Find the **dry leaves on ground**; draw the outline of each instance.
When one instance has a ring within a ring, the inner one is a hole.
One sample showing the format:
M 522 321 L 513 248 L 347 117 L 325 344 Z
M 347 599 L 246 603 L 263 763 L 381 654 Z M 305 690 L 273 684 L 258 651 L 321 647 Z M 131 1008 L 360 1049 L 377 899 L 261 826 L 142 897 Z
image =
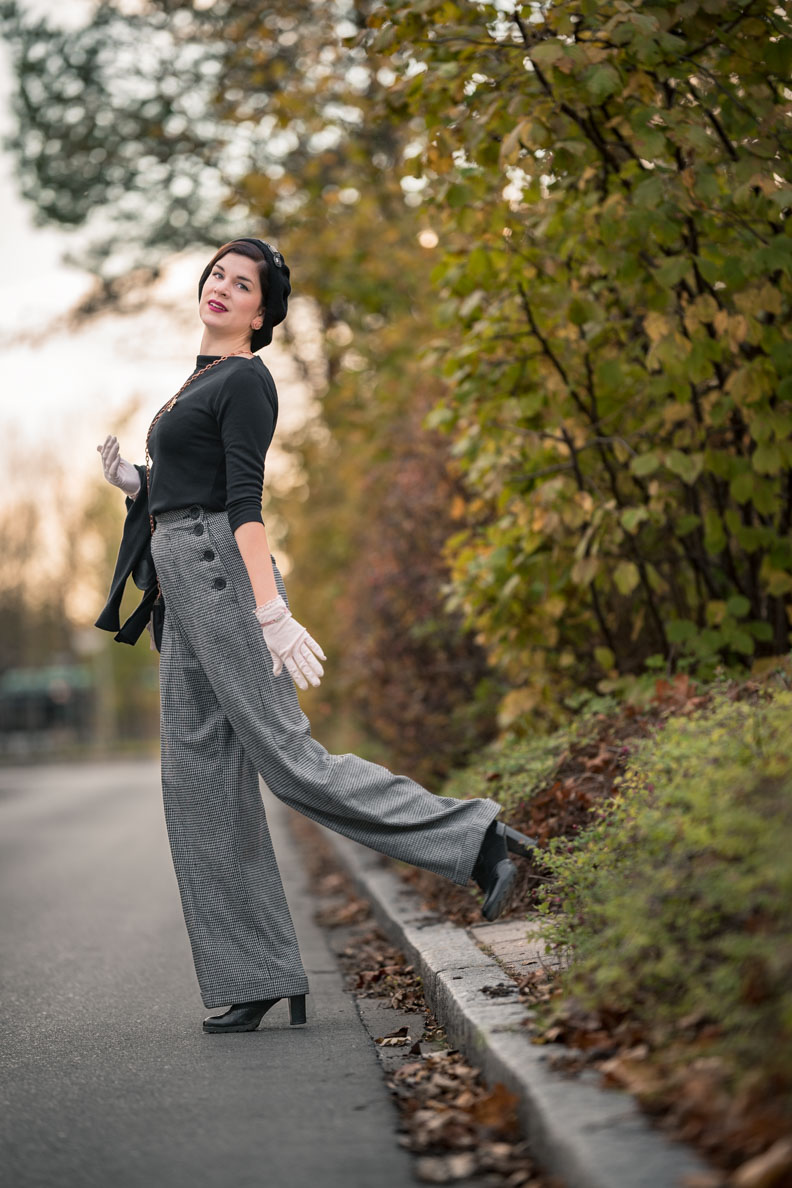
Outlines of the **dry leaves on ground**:
M 517 1112 L 518 1098 L 500 1083 L 487 1088 L 477 1070 L 473 1069 L 456 1050 L 446 1050 L 403 1065 L 388 1081 L 399 1103 L 406 1131 L 402 1141 L 408 1149 L 421 1155 L 417 1168 L 418 1177 L 429 1183 L 444 1183 L 475 1175 L 489 1175 L 496 1182 L 516 1188 L 523 1185 L 549 1188 L 558 1182 L 546 1177 L 539 1177 L 521 1133 Z
M 674 1029 L 642 1025 L 623 1010 L 588 1011 L 572 998 L 565 998 L 552 971 L 538 971 L 518 980 L 521 1002 L 542 1008 L 539 1019 L 528 1020 L 535 1042 L 549 1045 L 551 1067 L 571 1075 L 590 1068 L 599 1071 L 605 1085 L 628 1091 L 674 1138 L 694 1145 L 716 1165 L 711 1181 L 699 1188 L 720 1188 L 724 1185 L 746 1188 L 790 1188 L 792 1184 L 792 1155 L 785 1146 L 786 1126 L 785 1116 L 766 1095 L 747 1090 L 734 1094 L 727 1066 L 710 1051 L 717 1032 L 703 1015 L 680 1020 Z
M 404 1050 L 406 1062 L 387 1078 L 401 1115 L 401 1143 L 416 1155 L 416 1176 L 425 1183 L 451 1183 L 474 1176 L 499 1188 L 563 1188 L 560 1181 L 546 1176 L 536 1168 L 521 1132 L 516 1110 L 517 1098 L 500 1083 L 488 1088 L 481 1076 L 457 1051 L 448 1049 L 444 1033 L 424 1001 L 421 981 L 411 964 L 377 930 L 344 906 L 357 902 L 351 881 L 339 870 L 331 851 L 314 825 L 301 819 L 292 823 L 309 864 L 314 889 L 324 902 L 320 913 L 330 927 L 348 926 L 351 936 L 339 956 L 349 987 L 358 997 L 384 998 L 397 1010 L 424 1013 L 423 1036 L 413 1044 L 406 1025 L 374 1039 L 380 1047 Z M 434 1049 L 422 1053 L 422 1045 Z

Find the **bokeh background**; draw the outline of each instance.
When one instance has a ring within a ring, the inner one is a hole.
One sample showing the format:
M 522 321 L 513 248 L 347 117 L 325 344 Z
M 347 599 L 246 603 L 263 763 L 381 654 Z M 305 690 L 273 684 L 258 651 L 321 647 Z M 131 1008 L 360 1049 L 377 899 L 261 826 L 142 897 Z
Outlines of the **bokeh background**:
M 196 283 L 213 242 L 205 239 L 176 251 L 162 245 L 155 268 L 139 278 L 134 274 L 137 244 L 118 254 L 114 267 L 121 270 L 123 293 L 105 292 L 86 231 L 67 201 L 58 219 L 47 218 L 38 204 L 39 192 L 23 194 L 12 140 L 26 152 L 37 135 L 14 108 L 19 85 L 15 52 L 35 55 L 36 33 L 29 46 L 0 44 L 0 126 L 5 143 L 0 160 L 3 272 L 0 326 L 5 384 L 0 435 L 4 484 L 2 503 L 2 624 L 0 628 L 0 748 L 8 758 L 122 749 L 152 749 L 158 737 L 157 659 L 143 645 L 129 649 L 92 627 L 106 593 L 123 520 L 123 497 L 103 482 L 96 446 L 109 431 L 119 434 L 126 457 L 143 462 L 143 441 L 151 416 L 192 370 L 202 328 L 197 316 Z M 76 0 L 57 5 L 40 0 L 18 7 L 20 28 L 45 30 L 65 52 L 91 20 L 97 6 Z M 283 437 L 305 422 L 312 392 L 288 352 L 274 344 L 267 357 L 278 376 Z M 272 483 L 289 485 L 289 460 L 275 441 L 267 464 Z M 307 327 L 306 361 L 319 362 L 315 329 Z M 299 327 L 306 316 L 298 295 L 293 319 Z M 72 179 L 77 190 L 83 181 L 78 166 Z M 283 528 L 275 521 L 275 540 L 283 538 Z
M 773 4 L 528 4 L 293 0 L 265 5 L 227 0 L 5 0 L 2 4 L 3 394 L 0 580 L 0 751 L 9 756 L 157 746 L 156 658 L 143 642 L 131 649 L 92 628 L 111 575 L 123 517 L 123 498 L 103 483 L 95 444 L 112 430 L 129 460 L 140 461 L 147 422 L 192 369 L 201 334 L 196 309 L 196 279 L 215 247 L 238 234 L 261 235 L 284 251 L 295 283 L 291 314 L 264 355 L 280 389 L 281 419 L 268 462 L 264 514 L 297 614 L 328 652 L 328 678 L 303 698 L 315 732 L 331 749 L 351 749 L 406 769 L 432 787 L 488 740 L 555 727 L 585 705 L 652 686 L 659 675 L 767 669 L 788 652 L 792 582 L 792 350 L 788 314 L 792 269 L 788 13 Z

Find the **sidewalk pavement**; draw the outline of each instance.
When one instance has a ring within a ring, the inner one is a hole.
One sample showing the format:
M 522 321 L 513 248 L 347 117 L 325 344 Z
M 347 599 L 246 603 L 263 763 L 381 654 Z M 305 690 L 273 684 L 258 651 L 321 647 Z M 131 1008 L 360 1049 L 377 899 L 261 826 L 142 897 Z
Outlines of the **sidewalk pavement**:
M 598 1075 L 590 1070 L 572 1078 L 549 1068 L 547 1047 L 532 1044 L 525 1023 L 532 1011 L 517 1000 L 517 986 L 513 979 L 537 967 L 543 960 L 541 941 L 530 933 L 530 921 L 512 920 L 463 928 L 439 919 L 422 905 L 421 897 L 403 882 L 382 856 L 339 835 L 322 830 L 362 896 L 369 900 L 382 930 L 408 957 L 422 977 L 426 1000 L 450 1040 L 492 1083 L 502 1082 L 519 1097 L 521 1120 L 535 1156 L 549 1173 L 559 1175 L 569 1188 L 677 1188 L 711 1179 L 711 1170 L 691 1151 L 653 1128 L 632 1098 L 622 1090 L 601 1088 Z M 514 993 L 492 998 L 483 988 L 513 982 Z

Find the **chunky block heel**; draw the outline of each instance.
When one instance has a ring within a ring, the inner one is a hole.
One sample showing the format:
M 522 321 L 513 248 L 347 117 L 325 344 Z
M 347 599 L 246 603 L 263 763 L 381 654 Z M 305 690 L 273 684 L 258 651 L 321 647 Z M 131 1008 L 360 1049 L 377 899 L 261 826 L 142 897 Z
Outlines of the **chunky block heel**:
M 531 850 L 539 845 L 537 840 L 519 832 L 513 828 L 500 822 L 496 822 L 496 832 L 504 838 L 508 851 L 526 858 L 531 857 Z
M 306 1015 L 305 994 L 289 996 L 289 1020 L 291 1025 L 306 1024 Z

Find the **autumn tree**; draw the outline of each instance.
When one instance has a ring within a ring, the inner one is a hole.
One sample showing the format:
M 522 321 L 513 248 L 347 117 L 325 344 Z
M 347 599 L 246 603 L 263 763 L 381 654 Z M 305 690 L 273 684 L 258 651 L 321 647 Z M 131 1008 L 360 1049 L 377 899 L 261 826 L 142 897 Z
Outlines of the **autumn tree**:
M 557 711 L 564 693 L 607 677 L 612 687 L 647 664 L 692 664 L 705 673 L 718 661 L 741 663 L 787 651 L 792 590 L 792 336 L 789 319 L 792 248 L 789 105 L 790 15 L 773 3 L 564 1 L 540 5 L 436 2 L 408 5 L 391 0 L 370 14 L 361 42 L 390 57 L 399 77 L 386 98 L 391 116 L 421 121 L 420 150 L 412 164 L 444 252 L 433 274 L 446 331 L 438 346 L 451 387 L 430 420 L 448 431 L 471 496 L 468 523 L 447 542 L 457 605 L 486 640 L 492 657 L 517 687 L 508 704 L 513 715 Z

